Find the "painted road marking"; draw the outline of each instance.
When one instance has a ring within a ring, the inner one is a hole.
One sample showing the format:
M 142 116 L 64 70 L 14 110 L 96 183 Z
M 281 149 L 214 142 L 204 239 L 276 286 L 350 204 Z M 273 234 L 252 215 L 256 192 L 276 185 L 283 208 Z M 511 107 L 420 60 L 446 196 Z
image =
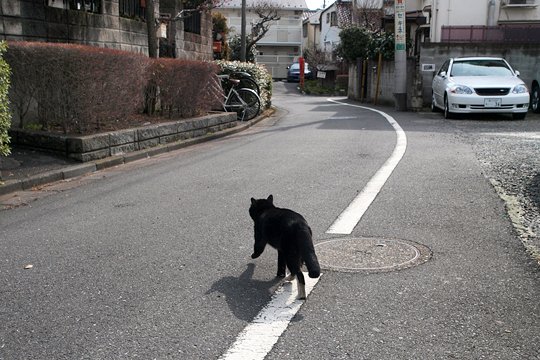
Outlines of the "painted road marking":
M 362 217 L 376 197 L 398 164 L 405 153 L 407 145 L 407 138 L 404 131 L 393 117 L 381 111 L 367 107 L 351 104 L 341 102 L 334 99 L 326 99 L 337 104 L 361 108 L 375 112 L 383 116 L 395 130 L 397 136 L 396 143 L 392 154 L 356 197 L 329 228 L 325 233 L 332 234 L 342 234 L 346 235 L 351 234 L 354 229 Z
M 269 303 L 265 306 L 248 326 L 239 334 L 234 343 L 224 355 L 219 358 L 221 360 L 263 360 L 279 339 L 296 313 L 298 312 L 304 301 L 296 299 L 297 291 L 297 283 L 295 279 L 292 283 L 285 283 L 279 287 Z M 304 272 L 306 284 L 306 298 L 321 277 L 314 279 L 308 277 L 308 272 Z

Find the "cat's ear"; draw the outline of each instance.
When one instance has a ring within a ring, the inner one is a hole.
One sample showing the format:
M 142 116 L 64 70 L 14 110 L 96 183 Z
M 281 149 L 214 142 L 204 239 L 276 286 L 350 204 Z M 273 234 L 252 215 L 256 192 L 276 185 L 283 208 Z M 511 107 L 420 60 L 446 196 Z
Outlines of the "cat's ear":
M 251 199 L 251 203 L 252 205 L 255 204 L 256 200 L 252 197 Z
M 266 199 L 271 203 L 273 203 L 273 195 L 269 195 L 270 196 Z

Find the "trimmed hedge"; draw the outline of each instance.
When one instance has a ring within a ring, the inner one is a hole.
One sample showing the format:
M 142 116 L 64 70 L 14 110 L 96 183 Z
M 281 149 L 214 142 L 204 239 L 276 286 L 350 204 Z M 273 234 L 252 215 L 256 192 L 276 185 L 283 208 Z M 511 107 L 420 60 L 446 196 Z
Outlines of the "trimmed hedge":
M 18 111 L 20 126 L 27 111 L 34 102 L 37 106 L 38 118 L 43 129 L 48 130 L 59 125 L 65 133 L 73 132 L 82 133 L 92 128 L 99 129 L 103 122 L 110 122 L 137 112 L 143 108 L 148 62 L 147 58 L 143 55 L 115 50 L 81 45 L 26 42 L 10 42 L 6 58 L 13 70 L 13 90 L 11 98 Z
M 246 72 L 252 75 L 252 76 L 259 86 L 260 90 L 260 97 L 262 102 L 261 107 L 264 109 L 271 107 L 272 87 L 272 79 L 271 75 L 263 65 L 246 62 L 232 61 L 226 61 L 218 60 L 216 62 L 220 68 L 222 74 L 229 74 L 237 71 Z
M 30 124 L 36 129 L 49 131 L 60 127 L 64 133 L 86 133 L 95 132 L 132 118 L 141 124 L 149 120 L 143 116 L 136 116 L 146 109 L 148 114 L 159 114 L 171 117 L 190 117 L 206 113 L 220 103 L 222 95 L 215 86 L 218 67 L 213 63 L 172 59 L 151 59 L 141 54 L 83 45 L 30 42 L 10 42 L 6 58 L 12 69 L 12 87 L 9 94 L 14 111 L 18 117 L 17 126 L 22 129 L 28 121 L 30 111 L 40 124 Z
M 10 154 L 10 146 L 9 148 L 10 139 L 8 135 L 8 131 L 11 125 L 11 115 L 9 109 L 8 91 L 10 83 L 10 68 L 7 62 L 3 58 L 2 56 L 5 52 L 7 47 L 5 42 L 0 42 L 0 156 L 6 156 Z
M 221 104 L 220 100 L 223 96 L 219 88 L 214 88 L 205 85 L 216 81 L 215 75 L 219 70 L 218 65 L 208 62 L 194 61 L 165 58 L 153 59 L 150 69 L 151 74 L 151 85 L 159 90 L 159 98 L 161 115 L 171 118 L 175 116 L 186 117 L 191 117 L 203 114 L 213 108 L 220 108 Z

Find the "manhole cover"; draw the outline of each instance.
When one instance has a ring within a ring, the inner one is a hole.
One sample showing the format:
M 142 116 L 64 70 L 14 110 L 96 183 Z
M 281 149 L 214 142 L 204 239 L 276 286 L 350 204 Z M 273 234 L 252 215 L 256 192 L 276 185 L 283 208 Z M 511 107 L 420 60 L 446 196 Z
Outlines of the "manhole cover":
M 325 241 L 316 245 L 316 251 L 321 267 L 325 269 L 330 270 L 349 272 L 380 272 L 400 270 L 421 264 L 427 261 L 431 257 L 431 253 L 430 249 L 423 245 L 408 240 L 396 239 L 372 238 L 345 238 Z

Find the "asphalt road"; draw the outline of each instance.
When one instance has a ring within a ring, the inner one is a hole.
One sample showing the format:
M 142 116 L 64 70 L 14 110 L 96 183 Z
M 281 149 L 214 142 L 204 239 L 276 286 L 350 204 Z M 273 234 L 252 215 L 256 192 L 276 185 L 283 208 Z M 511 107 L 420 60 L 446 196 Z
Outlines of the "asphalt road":
M 0 212 L 0 359 L 216 359 L 226 352 L 237 336 L 268 302 L 275 288 L 276 252 L 268 248 L 259 259 L 251 260 L 253 229 L 247 212 L 251 197 L 261 198 L 273 194 L 276 206 L 291 208 L 303 214 L 312 227 L 316 244 L 343 238 L 376 238 L 417 243 L 430 249 L 432 256 L 427 262 L 404 270 L 379 272 L 344 272 L 327 270 L 267 357 L 276 359 L 540 359 L 540 272 L 537 264 L 525 250 L 502 201 L 489 180 L 503 161 L 488 151 L 493 131 L 522 132 L 531 122 L 477 119 L 446 121 L 438 114 L 400 113 L 381 108 L 397 120 L 407 135 L 407 152 L 351 235 L 330 235 L 325 232 L 393 152 L 396 135 L 390 124 L 374 111 L 331 103 L 326 98 L 299 96 L 293 84 L 275 83 L 273 104 L 279 108 L 273 117 L 240 134 L 94 174 L 74 182 L 51 185 L 52 193 L 24 206 Z M 505 159 L 512 156 L 512 145 L 508 144 Z

